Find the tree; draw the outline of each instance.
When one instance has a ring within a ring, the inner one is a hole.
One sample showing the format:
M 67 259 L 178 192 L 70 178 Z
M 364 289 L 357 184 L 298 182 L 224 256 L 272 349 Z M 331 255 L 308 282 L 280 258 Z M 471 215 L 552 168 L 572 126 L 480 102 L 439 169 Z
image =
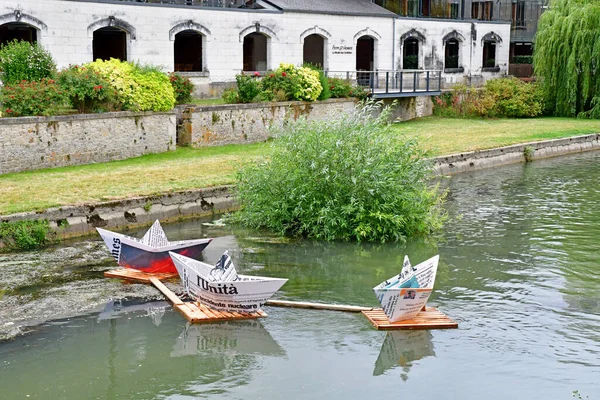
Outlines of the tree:
M 584 116 L 600 119 L 600 0 L 555 0 L 549 9 L 540 18 L 535 44 L 534 63 L 535 73 L 541 81 L 548 111 L 557 116 Z

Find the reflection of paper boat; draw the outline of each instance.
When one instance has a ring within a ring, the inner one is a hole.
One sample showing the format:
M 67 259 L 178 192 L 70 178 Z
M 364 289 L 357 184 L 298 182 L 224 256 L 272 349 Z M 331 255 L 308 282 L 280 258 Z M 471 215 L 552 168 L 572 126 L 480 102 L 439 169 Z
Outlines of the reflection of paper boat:
M 196 355 L 209 351 L 214 351 L 219 353 L 244 354 L 258 354 L 270 356 L 284 356 L 285 352 L 258 320 L 246 320 L 242 321 L 227 321 L 208 324 L 188 324 L 177 339 L 176 343 L 170 355 L 174 357 Z
M 412 331 L 388 331 L 375 364 L 373 375 L 375 376 L 383 374 L 389 369 L 398 366 L 409 368 L 411 362 L 430 356 L 436 356 L 433 347 L 431 332 L 424 330 L 416 330 Z
M 111 300 L 104 309 L 98 316 L 97 321 L 113 319 L 132 313 L 145 312 L 145 315 L 151 317 L 153 322 L 157 326 L 159 326 L 165 311 L 170 305 L 167 301 L 162 301 L 142 302 L 139 300 Z
M 401 273 L 388 280 L 385 281 L 373 288 L 374 291 L 382 307 L 390 322 L 395 322 L 412 318 L 416 316 L 426 303 L 433 289 L 439 258 L 439 254 L 413 267 L 411 266 L 407 256 L 405 257 L 404 264 Z
M 151 273 L 162 273 L 171 272 L 175 274 L 176 270 L 168 253 L 173 252 L 195 258 L 199 258 L 203 250 L 213 239 L 200 239 L 169 242 L 158 220 L 156 220 L 152 226 L 146 233 L 142 239 L 139 239 L 99 228 L 97 230 L 119 265 L 127 268 L 131 268 Z
M 217 310 L 245 312 L 255 312 L 261 309 L 265 302 L 285 283 L 287 279 L 239 275 L 234 270 L 232 274 L 225 275 L 223 280 L 213 278 L 219 268 L 175 253 L 170 253 L 188 295 L 195 300 L 200 302 L 209 307 Z

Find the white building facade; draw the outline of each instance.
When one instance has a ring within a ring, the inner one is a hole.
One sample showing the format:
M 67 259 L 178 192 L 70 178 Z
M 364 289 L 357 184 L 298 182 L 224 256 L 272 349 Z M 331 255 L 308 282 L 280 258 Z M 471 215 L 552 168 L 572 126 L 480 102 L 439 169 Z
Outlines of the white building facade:
M 258 9 L 247 8 L 205 7 L 203 1 L 181 0 L 174 4 L 163 4 L 159 1 L 149 2 L 98 0 L 3 0 L 0 4 L 0 41 L 5 42 L 14 38 L 36 41 L 51 53 L 59 67 L 89 62 L 97 58 L 113 57 L 160 66 L 166 71 L 177 70 L 192 77 L 203 95 L 217 94 L 217 88 L 235 80 L 235 75 L 243 71 L 275 69 L 281 63 L 301 64 L 307 62 L 319 64 L 327 71 L 348 71 L 365 70 L 394 71 L 402 69 L 443 70 L 442 78 L 446 85 L 458 82 L 477 83 L 507 74 L 509 55 L 510 23 L 454 20 L 438 20 L 400 17 L 366 0 L 321 0 L 318 7 L 307 9 L 288 5 L 302 1 L 257 1 Z

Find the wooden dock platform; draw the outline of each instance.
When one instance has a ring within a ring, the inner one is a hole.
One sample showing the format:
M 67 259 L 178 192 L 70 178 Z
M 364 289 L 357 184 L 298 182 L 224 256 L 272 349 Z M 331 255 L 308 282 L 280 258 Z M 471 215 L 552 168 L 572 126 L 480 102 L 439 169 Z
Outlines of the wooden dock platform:
M 150 283 L 150 278 L 155 278 L 159 280 L 164 280 L 173 278 L 178 277 L 178 273 L 148 273 L 138 270 L 130 268 L 120 268 L 112 270 L 103 272 L 105 277 L 116 278 L 142 283 Z
M 430 329 L 453 329 L 458 328 L 458 324 L 434 307 L 425 307 L 414 319 L 399 321 L 392 324 L 381 308 L 362 312 L 378 330 L 407 330 Z
M 182 314 L 191 323 L 200 323 L 250 319 L 254 319 L 268 316 L 262 309 L 255 313 L 230 312 L 214 310 L 198 302 L 184 301 L 161 282 L 163 280 L 179 277 L 177 273 L 147 273 L 138 270 L 126 268 L 121 268 L 104 272 L 104 277 L 116 278 L 141 283 L 152 284 L 171 302 L 174 308 Z

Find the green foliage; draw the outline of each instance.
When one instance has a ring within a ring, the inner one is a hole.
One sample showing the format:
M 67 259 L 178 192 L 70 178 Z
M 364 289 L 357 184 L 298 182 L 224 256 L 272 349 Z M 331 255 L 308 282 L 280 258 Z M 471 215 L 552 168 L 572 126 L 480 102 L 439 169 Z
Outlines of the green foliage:
M 532 64 L 533 62 L 533 56 L 514 56 L 511 61 L 511 63 L 516 64 Z
M 418 56 L 416 55 L 407 55 L 403 57 L 403 69 L 418 69 Z
M 253 76 L 242 73 L 242 74 L 236 75 L 237 88 L 239 101 L 243 103 L 250 103 L 259 95 L 261 91 L 261 87 L 260 82 L 257 78 L 261 75 L 256 71 Z
M 222 95 L 222 98 L 225 103 L 229 104 L 233 104 L 238 103 L 241 101 L 240 99 L 238 90 L 234 88 L 230 88 L 230 89 L 225 90 Z
M 352 84 L 348 81 L 338 78 L 328 78 L 329 87 L 331 98 L 345 98 L 352 97 L 353 91 L 354 90 Z
M 192 97 L 191 95 L 194 89 L 194 85 L 192 83 L 189 78 L 181 76 L 179 73 L 174 72 L 169 74 L 169 78 L 174 91 L 175 95 L 176 104 L 186 104 L 192 102 Z
M 524 149 L 524 157 L 526 162 L 528 163 L 533 161 L 533 157 L 535 152 L 535 149 L 531 146 L 526 146 Z
M 172 109 L 175 104 L 175 95 L 168 76 L 155 67 L 139 65 L 115 59 L 111 59 L 107 61 L 97 60 L 84 66 L 99 73 L 101 77 L 107 81 L 115 90 L 117 94 L 118 100 L 122 103 L 123 109 L 137 111 L 166 111 Z
M 57 75 L 57 79 L 58 83 L 67 96 L 72 107 L 76 108 L 81 113 L 86 113 L 106 111 L 112 111 L 120 108 L 116 103 L 116 91 L 99 73 L 82 66 L 75 65 L 67 68 L 61 71 Z
M 23 220 L 25 221 L 7 222 L 0 222 L 0 239 L 7 250 L 30 250 L 42 247 L 52 241 L 49 237 L 50 231 L 48 220 Z
M 600 60 L 600 0 L 555 0 L 549 9 L 544 12 L 539 21 L 535 42 L 534 61 L 534 72 L 541 81 L 548 111 L 557 116 L 575 116 L 600 117 L 600 100 L 594 100 L 600 96 L 600 75 L 598 71 Z
M 49 52 L 48 52 L 36 43 L 35 45 L 25 41 L 14 40 L 0 47 L 0 78 L 5 85 L 17 84 L 23 81 L 34 82 L 40 81 L 45 78 L 51 78 L 56 70 L 56 66 Z
M 322 87 L 322 91 L 319 95 L 318 100 L 326 100 L 332 97 L 331 95 L 329 82 L 327 78 L 322 70 L 319 70 L 319 80 Z
M 543 95 L 537 83 L 526 83 L 513 77 L 489 80 L 482 89 L 470 88 L 464 85 L 455 85 L 452 92 L 443 94 L 434 98 L 434 115 L 449 117 L 486 117 L 491 118 L 506 117 L 510 118 L 519 117 L 534 117 L 540 115 L 543 110 Z
M 32 116 L 45 116 L 56 115 L 60 109 L 66 102 L 66 97 L 64 92 L 54 80 L 44 78 L 38 82 L 28 82 L 24 81 L 14 85 L 4 85 L 0 91 L 0 102 L 2 105 L 2 116 L 9 117 Z
M 258 164 L 245 167 L 238 174 L 237 192 L 241 201 L 241 210 L 233 217 L 244 225 L 255 228 L 267 228 L 280 234 L 304 236 L 323 240 L 398 241 L 414 235 L 426 235 L 440 228 L 444 217 L 440 192 L 428 185 L 432 174 L 432 165 L 416 142 L 394 135 L 389 125 L 390 107 L 382 108 L 381 104 L 365 103 L 352 114 L 339 115 L 325 123 L 308 121 L 302 118 L 287 125 L 273 143 L 270 155 Z

